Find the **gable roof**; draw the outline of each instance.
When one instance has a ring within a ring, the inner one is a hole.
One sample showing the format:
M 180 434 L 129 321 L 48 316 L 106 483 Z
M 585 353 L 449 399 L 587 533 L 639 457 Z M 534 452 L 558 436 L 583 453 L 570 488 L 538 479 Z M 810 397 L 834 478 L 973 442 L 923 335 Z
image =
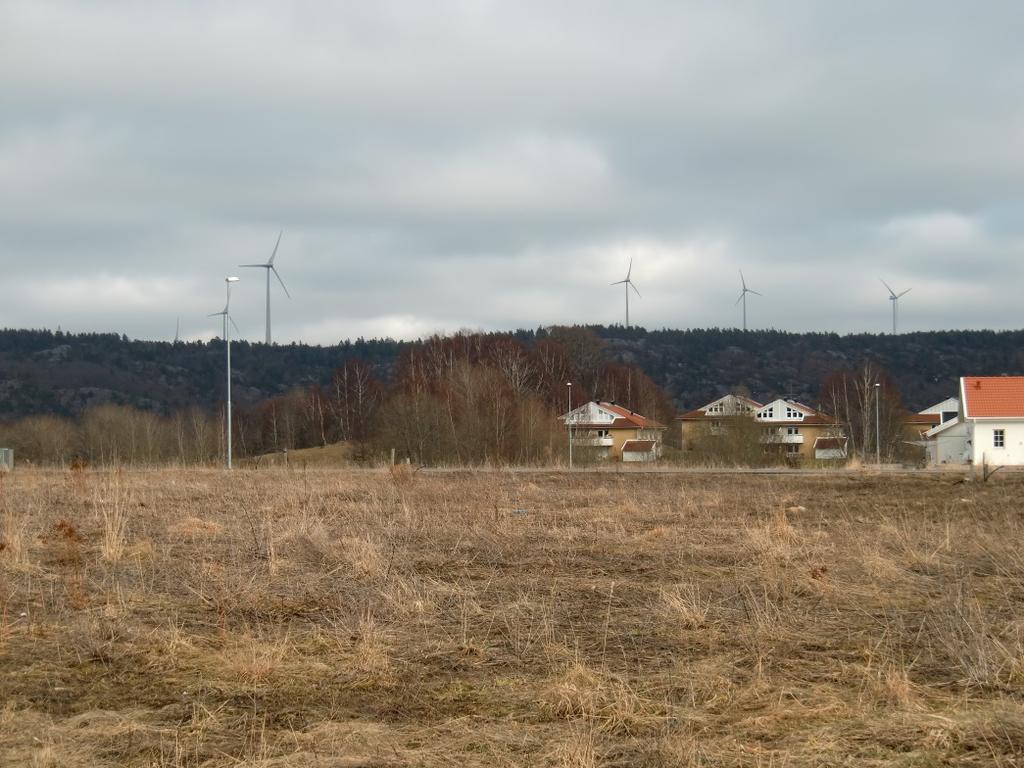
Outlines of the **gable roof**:
M 650 452 L 654 450 L 657 442 L 653 440 L 641 440 L 635 439 L 633 440 L 628 440 L 623 443 L 622 450 L 623 453 L 630 452 Z
M 815 450 L 845 450 L 848 442 L 847 437 L 828 437 L 820 436 L 815 439 L 814 446 Z
M 743 410 L 729 411 L 724 411 L 717 413 L 708 413 L 709 409 L 724 403 L 730 400 L 754 411 L 761 409 L 764 405 L 752 399 L 741 395 L 728 394 L 697 408 L 676 416 L 674 420 L 692 420 L 708 418 L 718 418 L 739 415 L 743 415 Z
M 1012 376 L 980 377 L 961 377 L 961 397 L 965 418 L 1024 418 L 1024 376 Z
M 613 417 L 612 421 L 591 422 L 573 421 L 573 427 L 578 428 L 629 429 L 665 429 L 664 425 L 647 418 L 613 402 L 601 401 L 589 401 L 569 413 L 590 413 L 592 406 L 601 409 Z M 569 414 L 565 414 L 561 419 L 568 420 Z
M 943 401 L 935 404 L 918 412 L 921 415 L 940 415 L 944 412 L 957 411 L 959 408 L 959 400 L 953 396 Z

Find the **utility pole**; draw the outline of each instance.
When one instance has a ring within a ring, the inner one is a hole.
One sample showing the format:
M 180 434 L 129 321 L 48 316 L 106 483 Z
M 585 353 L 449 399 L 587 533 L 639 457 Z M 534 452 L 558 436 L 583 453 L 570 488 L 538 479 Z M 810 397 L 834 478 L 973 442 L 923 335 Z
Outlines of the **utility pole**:
M 876 419 L 876 463 L 879 467 L 881 466 L 880 455 L 880 418 L 879 414 L 880 392 L 881 385 L 879 381 L 874 384 L 875 391 Z
M 225 278 L 227 294 L 225 309 L 224 324 L 226 347 L 227 394 L 226 401 L 226 466 L 227 470 L 232 470 L 232 399 L 231 384 L 230 321 L 229 309 L 230 303 L 231 284 L 238 281 L 239 277 L 229 277 Z
M 567 388 L 568 410 L 566 418 L 568 437 L 568 468 L 571 470 L 573 466 L 572 441 L 572 399 L 571 395 L 572 391 L 572 383 L 567 381 Z M 628 301 L 628 292 L 627 299 Z

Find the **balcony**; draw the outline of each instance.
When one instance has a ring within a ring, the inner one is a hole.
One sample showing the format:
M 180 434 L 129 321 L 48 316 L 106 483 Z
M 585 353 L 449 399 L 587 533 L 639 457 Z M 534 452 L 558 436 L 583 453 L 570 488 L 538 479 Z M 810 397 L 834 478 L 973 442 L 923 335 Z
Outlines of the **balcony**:
M 612 447 L 614 442 L 612 437 L 584 436 L 573 435 L 572 440 L 573 445 L 577 446 L 592 447 Z
M 800 434 L 773 433 L 761 436 L 760 441 L 767 444 L 804 444 L 804 436 Z

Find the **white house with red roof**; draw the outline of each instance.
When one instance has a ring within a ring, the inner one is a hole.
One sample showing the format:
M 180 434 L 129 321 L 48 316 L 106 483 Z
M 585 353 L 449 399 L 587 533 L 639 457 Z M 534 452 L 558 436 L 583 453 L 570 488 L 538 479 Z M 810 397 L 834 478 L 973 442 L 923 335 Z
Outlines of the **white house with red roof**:
M 1024 465 L 1024 376 L 969 376 L 960 378 L 961 420 L 965 426 L 965 455 L 971 463 L 1001 466 Z
M 569 430 L 573 446 L 593 451 L 598 458 L 631 462 L 654 461 L 660 456 L 665 426 L 632 411 L 614 402 L 592 401 L 580 406 L 561 417 Z

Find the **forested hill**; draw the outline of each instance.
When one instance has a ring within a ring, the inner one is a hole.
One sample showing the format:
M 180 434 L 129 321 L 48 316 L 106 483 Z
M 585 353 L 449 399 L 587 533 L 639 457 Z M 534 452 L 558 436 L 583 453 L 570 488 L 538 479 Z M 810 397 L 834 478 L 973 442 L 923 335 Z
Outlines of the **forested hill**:
M 955 394 L 959 375 L 1024 374 L 1024 331 L 951 331 L 889 335 L 794 334 L 775 331 L 742 331 L 730 329 L 652 331 L 616 326 L 526 331 L 507 334 L 526 344 L 550 336 L 565 337 L 578 366 L 613 360 L 639 366 L 671 395 L 679 408 L 692 408 L 741 385 L 756 398 L 790 396 L 814 403 L 825 378 L 834 371 L 870 360 L 884 367 L 894 379 L 908 407 L 918 409 Z M 167 413 L 184 406 L 216 407 L 223 400 L 223 341 L 180 343 L 137 341 L 115 334 L 74 334 L 29 330 L 0 330 L 0 420 L 38 413 L 73 415 L 96 403 L 128 404 Z M 284 345 L 268 346 L 240 341 L 232 344 L 236 401 L 246 404 L 325 381 L 348 359 L 365 359 L 383 380 L 388 378 L 404 342 L 359 339 L 334 346 Z
M 777 331 L 743 331 L 732 329 L 650 331 L 614 328 L 596 329 L 608 345 L 605 353 L 640 366 L 650 377 L 669 392 L 679 407 L 692 408 L 703 404 L 739 385 L 746 387 L 754 398 L 765 401 L 776 396 L 790 396 L 815 404 L 825 379 L 836 370 L 856 367 L 869 360 L 881 366 L 893 378 L 907 407 L 917 411 L 956 394 L 961 375 L 1024 375 L 1024 331 L 938 331 L 896 335 L 878 334 L 789 333 Z

